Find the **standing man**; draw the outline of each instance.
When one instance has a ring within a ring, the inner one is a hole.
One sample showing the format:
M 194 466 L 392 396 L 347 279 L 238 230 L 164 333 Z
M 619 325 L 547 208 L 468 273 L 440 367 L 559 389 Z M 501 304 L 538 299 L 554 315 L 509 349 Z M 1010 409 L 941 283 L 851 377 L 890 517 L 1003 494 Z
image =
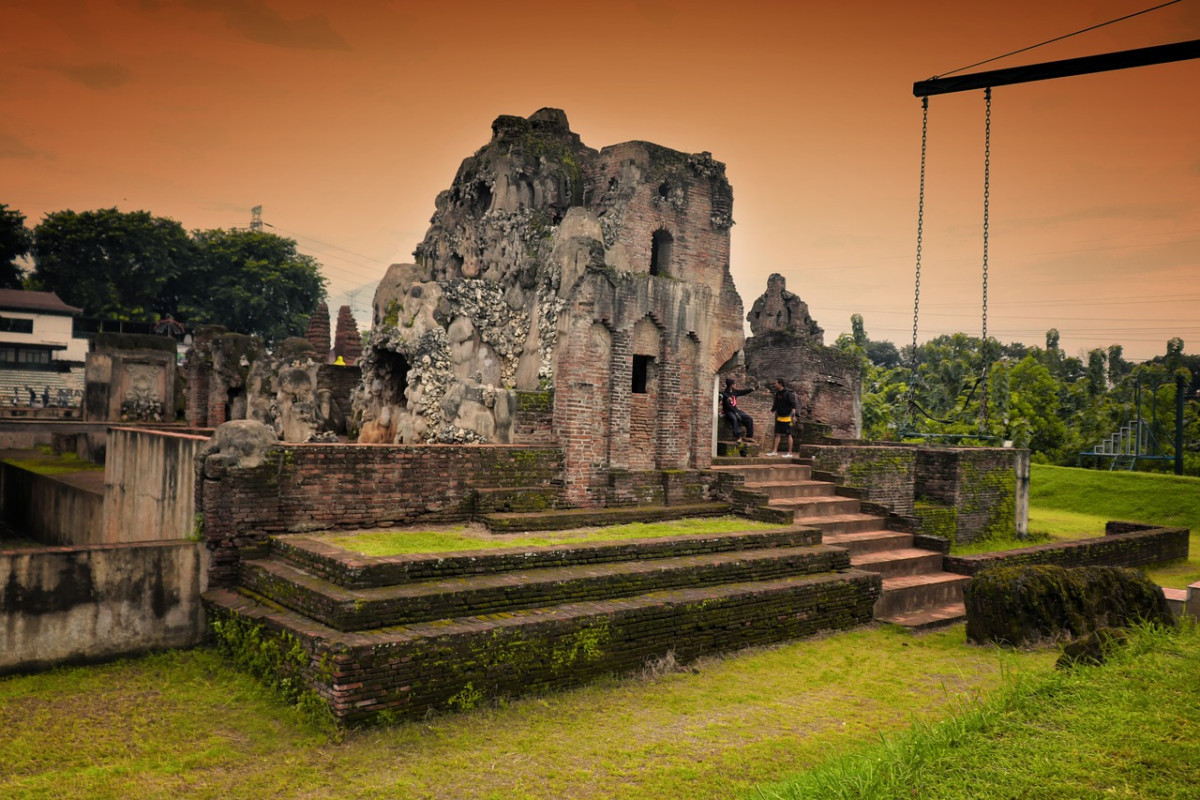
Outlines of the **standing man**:
M 774 398 L 772 406 L 775 421 L 774 430 L 774 448 L 766 455 L 771 456 L 782 455 L 780 448 L 781 441 L 786 439 L 787 447 L 787 454 L 790 455 L 792 450 L 792 439 L 791 430 L 793 414 L 797 411 L 797 402 L 794 392 L 788 389 L 782 378 L 776 378 L 774 385 Z
M 729 422 L 732 428 L 734 437 L 740 442 L 753 442 L 753 419 L 737 406 L 737 398 L 751 393 L 753 389 L 736 390 L 735 385 L 735 380 L 731 377 L 725 379 L 725 390 L 720 393 L 721 413 Z M 745 429 L 745 438 L 741 433 L 743 425 Z

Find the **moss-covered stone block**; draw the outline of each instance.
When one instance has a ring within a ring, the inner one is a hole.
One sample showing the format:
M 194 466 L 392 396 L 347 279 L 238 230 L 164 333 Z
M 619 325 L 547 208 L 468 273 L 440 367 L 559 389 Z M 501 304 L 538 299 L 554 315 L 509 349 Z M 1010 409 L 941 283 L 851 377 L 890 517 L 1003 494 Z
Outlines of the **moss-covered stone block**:
M 967 636 L 970 641 L 1016 646 L 1045 639 L 1074 638 L 1085 636 L 1102 627 L 1121 627 L 1142 621 L 1171 626 L 1173 618 L 1160 588 L 1140 572 L 1124 568 L 1104 567 L 1067 568 L 1051 565 L 988 568 L 977 574 L 963 592 L 967 616 Z

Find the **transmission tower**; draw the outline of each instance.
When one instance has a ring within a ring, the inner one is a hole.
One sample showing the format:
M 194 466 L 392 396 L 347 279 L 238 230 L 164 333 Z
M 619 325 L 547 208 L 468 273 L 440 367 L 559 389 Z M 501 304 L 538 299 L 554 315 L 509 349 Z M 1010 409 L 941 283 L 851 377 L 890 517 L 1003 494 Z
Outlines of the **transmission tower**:
M 249 227 L 250 231 L 263 231 L 262 212 L 262 205 L 252 207 L 251 212 L 251 219 Z

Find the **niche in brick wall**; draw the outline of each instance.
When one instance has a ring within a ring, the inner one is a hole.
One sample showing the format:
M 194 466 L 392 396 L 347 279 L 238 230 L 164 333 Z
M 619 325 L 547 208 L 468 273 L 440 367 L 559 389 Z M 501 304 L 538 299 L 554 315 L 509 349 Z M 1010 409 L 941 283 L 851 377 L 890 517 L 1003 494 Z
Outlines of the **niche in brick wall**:
M 632 368 L 632 394 L 647 394 L 649 386 L 653 385 L 655 360 L 653 356 L 634 354 Z
M 654 232 L 652 237 L 650 269 L 649 274 L 653 276 L 671 276 L 671 262 L 673 246 L 673 237 L 668 231 L 661 229 Z

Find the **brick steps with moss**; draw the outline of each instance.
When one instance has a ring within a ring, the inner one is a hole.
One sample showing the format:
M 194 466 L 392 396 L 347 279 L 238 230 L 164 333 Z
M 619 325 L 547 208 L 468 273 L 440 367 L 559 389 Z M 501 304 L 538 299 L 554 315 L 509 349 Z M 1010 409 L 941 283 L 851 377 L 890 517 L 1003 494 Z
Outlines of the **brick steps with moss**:
M 497 533 L 567 530 L 577 528 L 622 524 L 634 522 L 655 522 L 693 517 L 721 516 L 730 513 L 730 507 L 727 503 L 711 502 L 706 503 L 670 506 L 628 506 L 624 507 L 559 509 L 535 512 L 494 513 L 481 515 L 480 520 L 490 531 Z
M 720 552 L 609 563 L 588 563 L 536 569 L 498 571 L 486 574 L 407 583 L 395 586 L 353 590 L 339 587 L 281 560 L 248 561 L 242 564 L 241 586 L 272 601 L 339 630 L 349 631 L 418 623 L 470 615 L 483 615 L 576 602 L 611 599 L 656 591 L 773 579 L 788 576 L 848 570 L 851 561 L 844 549 L 818 545 Z
M 910 533 L 888 530 L 886 518 L 861 512 L 861 503 L 855 498 L 838 495 L 838 485 L 831 481 L 813 480 L 811 466 L 780 465 L 775 471 L 757 464 L 745 467 L 727 460 L 713 465 L 716 471 L 743 475 L 742 487 L 734 491 L 735 500 L 744 502 L 747 497 L 755 497 L 764 510 L 757 518 L 786 519 L 794 524 L 819 529 L 825 544 L 847 548 L 853 568 L 878 573 L 882 579 L 882 591 L 873 611 L 876 619 L 913 628 L 921 628 L 956 622 L 966 617 L 961 595 L 968 578 L 942 571 L 942 554 L 913 547 L 913 537 Z M 789 482 L 793 489 L 783 488 Z
M 217 640 L 274 684 L 291 687 L 294 693 L 321 699 L 340 723 L 421 718 L 430 711 L 463 710 L 500 698 L 529 692 L 568 688 L 598 676 L 633 671 L 669 654 L 682 664 L 706 654 L 775 643 L 868 622 L 879 590 L 879 576 L 853 569 L 842 573 L 792 576 L 769 580 L 657 591 L 633 596 L 450 619 L 344 633 L 243 590 L 215 589 L 203 595 Z

